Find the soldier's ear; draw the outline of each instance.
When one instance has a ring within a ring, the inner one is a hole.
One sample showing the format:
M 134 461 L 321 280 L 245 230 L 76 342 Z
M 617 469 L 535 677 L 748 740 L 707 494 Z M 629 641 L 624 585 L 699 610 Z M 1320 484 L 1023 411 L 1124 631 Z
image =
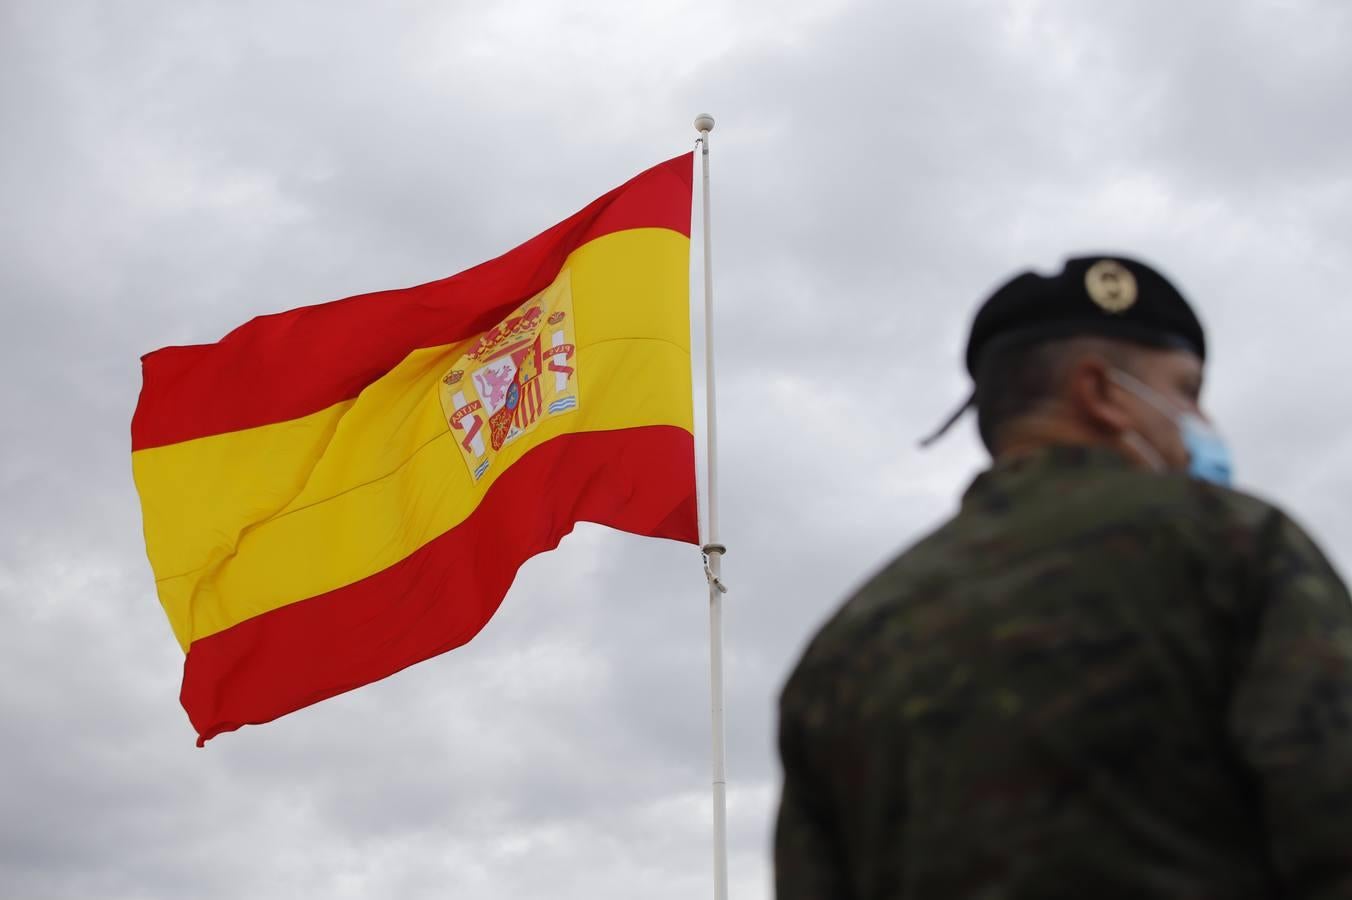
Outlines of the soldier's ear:
M 1067 399 L 1077 418 L 1095 431 L 1115 436 L 1133 427 L 1134 422 L 1129 409 L 1124 405 L 1123 392 L 1111 378 L 1112 364 L 1097 356 L 1084 356 L 1073 363 L 1067 379 Z

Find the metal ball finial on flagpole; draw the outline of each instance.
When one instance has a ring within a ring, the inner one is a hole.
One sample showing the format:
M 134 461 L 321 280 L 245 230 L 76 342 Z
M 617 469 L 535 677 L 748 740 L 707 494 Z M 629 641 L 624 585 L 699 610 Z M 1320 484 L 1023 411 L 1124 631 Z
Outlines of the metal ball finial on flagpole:
M 702 181 L 704 308 L 707 418 L 706 499 L 706 526 L 703 545 L 705 572 L 709 587 L 712 744 L 712 767 L 714 862 L 714 900 L 727 900 L 726 791 L 722 651 L 722 596 L 727 590 L 721 580 L 721 560 L 727 548 L 719 542 L 717 491 L 717 441 L 713 306 L 709 161 L 709 134 L 714 126 L 714 118 L 705 112 L 695 117 L 694 126 L 701 136 Z

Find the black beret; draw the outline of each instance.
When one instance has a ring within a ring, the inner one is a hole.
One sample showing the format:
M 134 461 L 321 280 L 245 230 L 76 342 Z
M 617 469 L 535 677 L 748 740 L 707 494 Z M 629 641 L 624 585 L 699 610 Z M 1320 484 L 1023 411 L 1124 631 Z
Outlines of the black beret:
M 973 323 L 966 353 L 966 367 L 973 376 L 982 352 L 992 347 L 1036 342 L 1054 338 L 1088 335 L 1118 338 L 1152 346 L 1186 348 L 1205 360 L 1205 339 L 1201 324 L 1184 297 L 1162 274 L 1144 263 L 1121 256 L 1093 256 L 1067 260 L 1060 274 L 1045 276 L 1030 271 L 1017 275 L 994 292 L 979 309 Z

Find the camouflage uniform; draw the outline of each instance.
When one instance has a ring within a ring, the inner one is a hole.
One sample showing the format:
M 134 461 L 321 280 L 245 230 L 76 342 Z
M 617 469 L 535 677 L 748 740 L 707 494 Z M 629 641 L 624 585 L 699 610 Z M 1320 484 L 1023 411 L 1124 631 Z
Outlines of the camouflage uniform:
M 813 640 L 782 695 L 780 743 L 785 781 L 774 849 L 778 898 L 1095 898 L 1352 898 L 1352 605 L 1345 587 L 1313 542 L 1281 512 L 1253 498 L 1185 477 L 1141 472 L 1107 449 L 1054 448 L 997 465 L 974 482 L 955 518 L 892 562 L 852 597 Z

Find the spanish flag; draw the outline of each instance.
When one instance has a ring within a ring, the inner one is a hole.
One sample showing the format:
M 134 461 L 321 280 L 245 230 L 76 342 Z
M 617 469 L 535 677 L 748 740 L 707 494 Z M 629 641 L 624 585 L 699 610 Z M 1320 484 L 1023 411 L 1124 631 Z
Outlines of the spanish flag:
M 143 386 L 132 424 L 133 473 L 142 504 L 147 549 L 161 602 L 186 656 L 181 698 L 201 744 L 220 733 L 263 722 L 381 678 L 469 641 L 492 617 L 524 561 L 557 545 L 582 520 L 634 533 L 697 543 L 688 285 L 692 157 L 686 153 L 644 172 L 513 251 L 451 277 L 412 288 L 368 294 L 253 319 L 214 344 L 163 348 L 143 357 Z

